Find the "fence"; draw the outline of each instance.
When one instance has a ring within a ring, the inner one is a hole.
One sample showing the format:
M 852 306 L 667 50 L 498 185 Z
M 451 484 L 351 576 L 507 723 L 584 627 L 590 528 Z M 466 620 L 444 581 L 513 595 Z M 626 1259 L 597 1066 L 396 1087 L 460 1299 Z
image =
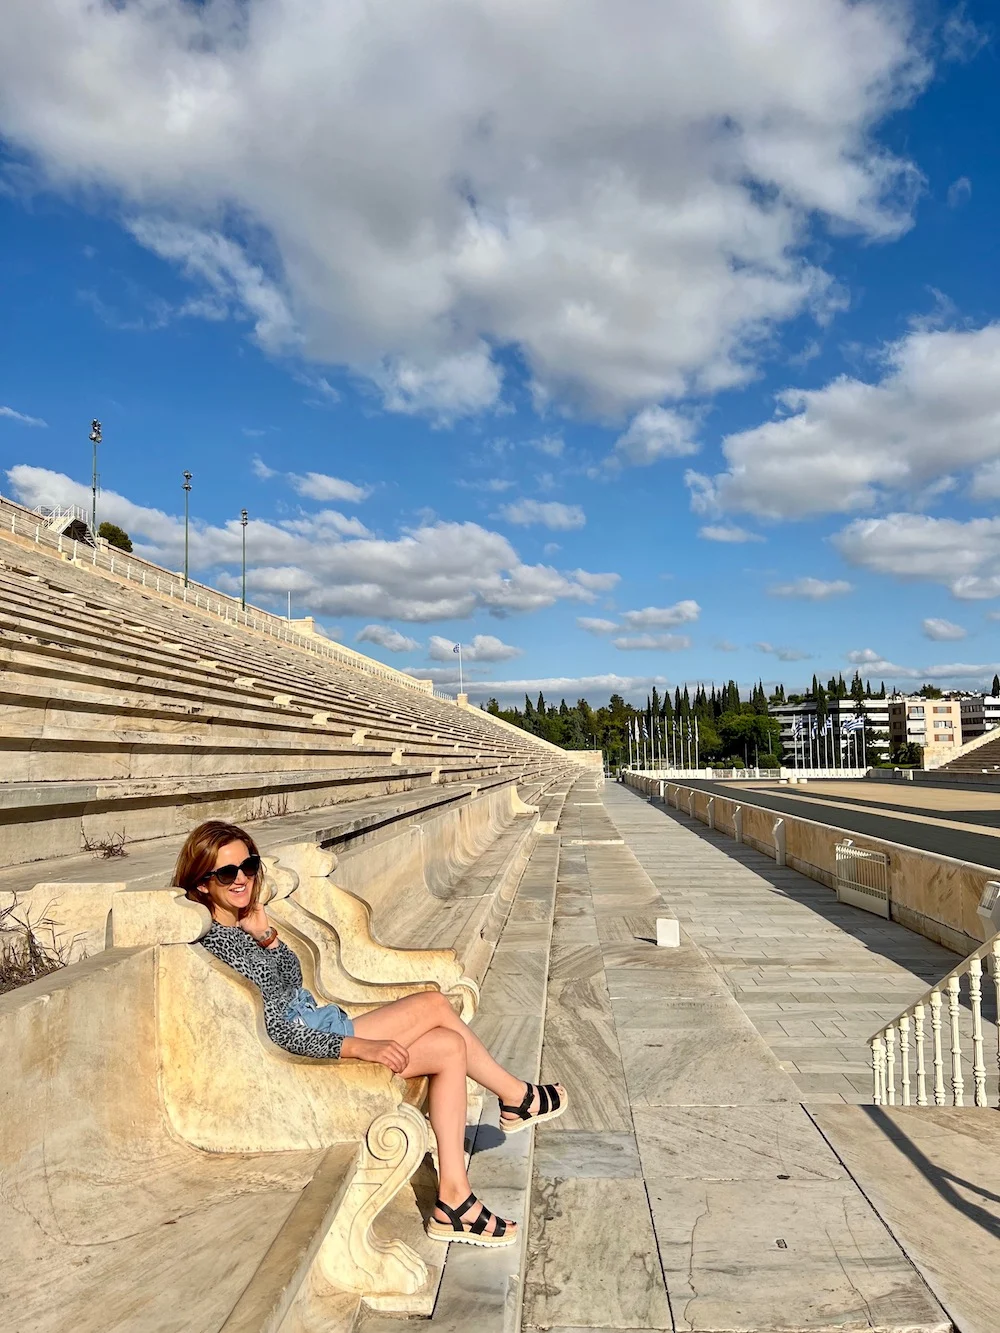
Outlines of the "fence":
M 860 908 L 888 919 L 890 915 L 889 898 L 889 856 L 883 852 L 855 847 L 852 839 L 847 839 L 836 846 L 835 872 L 836 876 L 836 889 L 838 901 Z
M 134 555 L 116 551 L 102 542 L 93 547 L 65 538 L 50 527 L 52 510 L 48 516 L 28 510 L 0 495 L 0 524 L 3 530 L 63 554 L 78 564 L 90 565 L 163 596 L 234 624 L 380 679 L 427 694 L 434 692 L 432 682 L 417 679 L 318 636 L 306 636 L 294 631 L 284 619 L 255 607 L 244 607 L 241 602 L 205 585 L 188 580 L 186 585 L 181 577 Z

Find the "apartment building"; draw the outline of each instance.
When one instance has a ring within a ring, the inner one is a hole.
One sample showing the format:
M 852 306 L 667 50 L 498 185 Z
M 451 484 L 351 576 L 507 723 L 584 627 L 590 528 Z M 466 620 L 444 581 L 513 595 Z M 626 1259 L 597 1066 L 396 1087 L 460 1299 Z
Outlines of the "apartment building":
M 888 733 L 888 700 L 873 698 L 859 702 L 849 699 L 828 699 L 827 714 L 833 720 L 829 733 L 813 738 L 812 733 L 817 717 L 816 702 L 771 704 L 768 711 L 780 722 L 782 750 L 785 764 L 795 767 L 846 767 L 865 766 L 860 732 L 845 730 L 846 724 L 863 715 L 865 722 L 865 739 L 870 745 L 876 733 Z
M 921 697 L 893 696 L 888 701 L 890 749 L 894 751 L 907 742 L 922 747 L 924 767 L 929 767 L 945 761 L 962 743 L 962 701 L 957 698 L 925 699 Z
M 984 734 L 1000 726 L 1000 697 L 989 695 L 972 695 L 961 698 L 961 731 L 963 744 Z

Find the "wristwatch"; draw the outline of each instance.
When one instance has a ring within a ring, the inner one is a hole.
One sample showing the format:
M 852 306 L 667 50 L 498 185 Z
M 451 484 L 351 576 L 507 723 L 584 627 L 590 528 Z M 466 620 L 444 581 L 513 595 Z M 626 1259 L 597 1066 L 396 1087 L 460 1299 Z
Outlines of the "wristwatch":
M 261 937 L 253 936 L 257 944 L 262 948 L 268 948 L 278 937 L 278 933 L 275 927 L 271 926 L 265 934 Z

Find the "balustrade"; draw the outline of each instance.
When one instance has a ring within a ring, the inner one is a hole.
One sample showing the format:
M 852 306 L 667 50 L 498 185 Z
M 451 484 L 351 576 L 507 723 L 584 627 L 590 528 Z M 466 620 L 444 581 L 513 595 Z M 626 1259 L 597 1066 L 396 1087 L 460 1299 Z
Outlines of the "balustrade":
M 996 1077 L 987 1071 L 983 975 L 989 973 L 993 1001 L 1000 1009 L 1000 935 L 996 935 L 975 951 L 914 1003 L 870 1037 L 875 1105 L 929 1106 L 927 1082 L 927 1012 L 930 1016 L 930 1043 L 933 1105 L 966 1105 L 966 1071 L 971 1060 L 971 1094 L 975 1107 L 1000 1105 L 1000 1026 L 997 1030 L 996 1053 Z

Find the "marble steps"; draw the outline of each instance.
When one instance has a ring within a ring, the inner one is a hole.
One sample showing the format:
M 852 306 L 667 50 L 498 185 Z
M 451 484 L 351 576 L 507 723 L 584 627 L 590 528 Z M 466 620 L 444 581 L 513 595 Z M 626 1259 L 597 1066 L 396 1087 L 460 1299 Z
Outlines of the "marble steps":
M 501 1134 L 496 1099 L 486 1096 L 478 1124 L 472 1128 L 472 1154 L 469 1170 L 472 1187 L 497 1213 L 523 1220 L 520 1244 L 494 1253 L 465 1245 L 449 1247 L 433 1315 L 419 1324 L 435 1333 L 517 1333 L 521 1320 L 522 1282 L 536 1130 L 506 1138 Z M 537 840 L 522 876 L 518 891 L 483 985 L 481 1002 L 472 1026 L 499 1061 L 519 1075 L 535 1082 L 539 1076 L 556 880 L 560 856 L 557 838 L 543 836 Z M 401 1321 L 363 1310 L 358 1318 L 357 1333 L 400 1333 Z

